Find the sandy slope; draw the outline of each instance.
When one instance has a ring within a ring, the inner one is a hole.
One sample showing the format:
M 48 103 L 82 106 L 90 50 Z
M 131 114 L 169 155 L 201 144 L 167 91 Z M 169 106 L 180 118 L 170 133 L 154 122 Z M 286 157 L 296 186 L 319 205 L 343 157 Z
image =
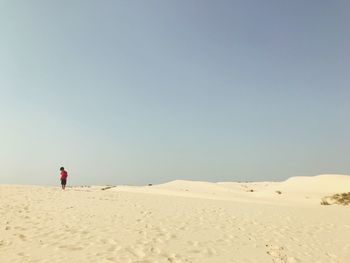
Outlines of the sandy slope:
M 320 206 L 320 198 L 331 193 L 350 192 L 350 176 L 323 175 L 315 177 L 296 177 L 283 182 L 241 183 L 216 183 L 181 181 L 176 181 L 161 185 L 141 187 L 120 186 L 102 191 L 100 187 L 76 187 L 62 191 L 56 187 L 14 186 L 0 185 L 0 262 L 162 262 L 307 262 L 335 262 L 348 263 L 350 258 L 350 207 L 336 206 Z

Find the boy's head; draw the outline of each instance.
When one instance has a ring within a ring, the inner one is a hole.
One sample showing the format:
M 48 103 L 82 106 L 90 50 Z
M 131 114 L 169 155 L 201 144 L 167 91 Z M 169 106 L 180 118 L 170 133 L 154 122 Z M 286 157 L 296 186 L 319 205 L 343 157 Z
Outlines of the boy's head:
M 60 167 L 60 171 L 63 171 L 64 169 L 64 167 Z

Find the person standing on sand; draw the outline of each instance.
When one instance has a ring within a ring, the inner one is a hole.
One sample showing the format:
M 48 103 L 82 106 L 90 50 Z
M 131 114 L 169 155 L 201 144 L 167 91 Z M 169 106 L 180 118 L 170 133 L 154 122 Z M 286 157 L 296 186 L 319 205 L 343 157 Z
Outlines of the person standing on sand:
M 62 190 L 64 190 L 66 185 L 68 175 L 67 171 L 65 171 L 64 167 L 61 167 L 60 170 L 61 172 L 60 173 L 61 177 L 60 178 L 61 182 Z

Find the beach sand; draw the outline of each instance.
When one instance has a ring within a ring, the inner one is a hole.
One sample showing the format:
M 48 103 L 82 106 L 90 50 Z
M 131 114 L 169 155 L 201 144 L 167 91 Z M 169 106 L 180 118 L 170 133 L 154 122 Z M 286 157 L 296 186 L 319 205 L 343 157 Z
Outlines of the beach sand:
M 320 204 L 322 197 L 337 193 L 350 192 L 350 176 L 340 175 L 321 175 L 313 177 L 295 177 L 283 182 L 234 183 L 227 182 L 216 183 L 189 181 L 175 181 L 160 185 L 138 187 L 134 186 L 117 186 L 109 188 L 102 186 L 80 187 L 71 187 L 63 191 L 58 187 L 23 186 L 15 185 L 0 185 L 0 263 L 49 262 L 126 262 L 196 262 L 200 263 L 211 262 L 223 263 L 228 262 L 262 262 L 283 263 L 303 262 L 346 263 L 350 262 L 350 206 Z

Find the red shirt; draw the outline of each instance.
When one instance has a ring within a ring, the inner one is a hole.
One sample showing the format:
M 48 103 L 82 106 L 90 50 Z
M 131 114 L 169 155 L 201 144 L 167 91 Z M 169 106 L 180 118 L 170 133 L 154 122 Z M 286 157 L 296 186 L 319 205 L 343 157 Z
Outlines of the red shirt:
M 61 171 L 60 175 L 61 173 L 61 179 L 66 179 L 68 177 L 68 173 L 64 170 L 62 171 Z

